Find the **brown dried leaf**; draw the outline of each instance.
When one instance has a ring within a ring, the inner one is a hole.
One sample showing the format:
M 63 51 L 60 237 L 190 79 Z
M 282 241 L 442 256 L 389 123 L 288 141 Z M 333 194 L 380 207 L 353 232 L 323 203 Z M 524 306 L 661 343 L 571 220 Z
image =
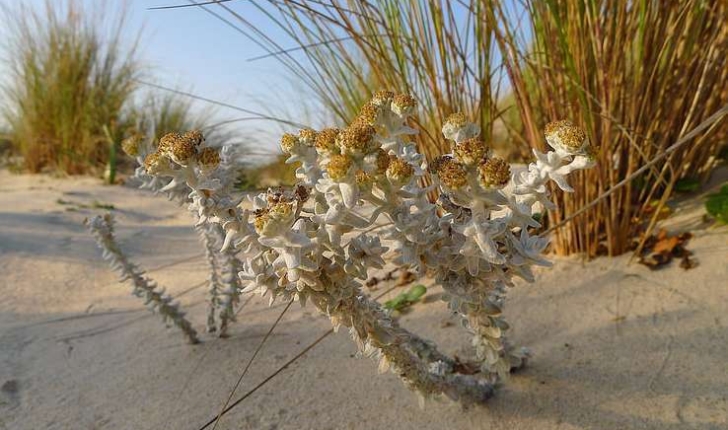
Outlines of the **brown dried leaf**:
M 673 249 L 677 246 L 681 244 L 680 239 L 676 236 L 668 237 L 670 236 L 666 236 L 661 238 L 658 237 L 658 241 L 655 244 L 653 248 L 653 252 L 657 253 L 661 253 L 665 252 L 668 253 L 672 253 Z
M 397 285 L 400 286 L 406 285 L 415 281 L 416 280 L 416 276 L 412 272 L 405 270 L 401 271 L 398 278 Z
M 689 270 L 694 268 L 698 266 L 698 262 L 693 259 L 691 259 L 688 255 L 684 255 L 686 256 L 683 256 L 680 263 L 680 267 L 684 269 L 685 270 Z
M 455 356 L 454 358 L 455 362 L 453 368 L 454 372 L 465 375 L 472 375 L 480 373 L 480 367 L 478 363 L 470 362 L 465 362 L 461 361 L 459 357 Z
M 668 263 L 672 260 L 672 254 L 668 253 L 653 253 L 641 258 L 640 258 L 639 262 L 652 270 L 658 269 Z

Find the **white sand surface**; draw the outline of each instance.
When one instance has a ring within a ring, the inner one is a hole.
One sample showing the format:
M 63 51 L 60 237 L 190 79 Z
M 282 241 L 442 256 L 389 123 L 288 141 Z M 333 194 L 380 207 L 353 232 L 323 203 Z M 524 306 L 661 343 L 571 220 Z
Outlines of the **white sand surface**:
M 393 374 L 377 375 L 373 361 L 353 358 L 356 348 L 345 331 L 330 336 L 223 417 L 221 429 L 728 429 L 728 229 L 705 227 L 699 202 L 684 206 L 667 225 L 674 230 L 690 228 L 696 236 L 687 247 L 694 252 L 700 266 L 687 272 L 675 265 L 656 271 L 629 262 L 629 256 L 585 262 L 577 258 L 559 259 L 554 268 L 540 271 L 538 283 L 514 288 L 507 310 L 513 342 L 530 347 L 534 355 L 527 368 L 512 377 L 488 404 L 466 410 L 449 401 L 431 401 L 421 410 L 416 399 Z M 206 270 L 202 252 L 186 211 L 163 199 L 131 188 L 102 186 L 97 179 L 56 179 L 45 176 L 12 175 L 0 170 L 0 429 L 197 429 L 219 411 L 242 368 L 284 306 L 267 307 L 267 300 L 255 297 L 243 309 L 227 340 L 204 335 L 202 344 L 189 346 L 174 328 L 167 329 L 130 294 L 130 285 L 118 284 L 81 223 L 84 218 L 104 210 L 80 208 L 69 212 L 58 200 L 87 204 L 97 201 L 114 205 L 122 247 L 183 303 L 200 333 L 204 331 Z M 261 351 L 235 397 L 244 394 L 330 328 L 329 321 L 311 309 L 292 306 Z M 405 326 L 439 342 L 448 353 L 467 352 L 468 339 L 440 300 L 428 300 L 400 319 Z M 439 291 L 435 286 L 427 294 L 434 299 Z

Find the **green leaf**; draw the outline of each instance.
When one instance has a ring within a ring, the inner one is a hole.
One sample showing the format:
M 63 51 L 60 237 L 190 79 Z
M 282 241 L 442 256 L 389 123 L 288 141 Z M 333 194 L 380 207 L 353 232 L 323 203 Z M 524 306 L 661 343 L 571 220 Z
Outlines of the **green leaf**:
M 406 301 L 407 297 L 406 298 L 406 293 L 401 293 L 393 299 L 389 300 L 384 303 L 384 308 L 392 310 L 398 310 L 405 306 Z
M 426 293 L 428 289 L 423 285 L 419 284 L 412 287 L 406 292 L 401 293 L 393 299 L 389 300 L 384 303 L 384 307 L 387 309 L 400 311 L 410 306 L 421 299 Z
M 722 223 L 728 223 L 728 183 L 723 185 L 718 193 L 710 194 L 707 199 L 705 204 L 707 212 L 717 220 Z
M 411 302 L 415 302 L 421 298 L 427 292 L 427 288 L 423 285 L 419 284 L 414 286 L 406 293 L 407 299 Z

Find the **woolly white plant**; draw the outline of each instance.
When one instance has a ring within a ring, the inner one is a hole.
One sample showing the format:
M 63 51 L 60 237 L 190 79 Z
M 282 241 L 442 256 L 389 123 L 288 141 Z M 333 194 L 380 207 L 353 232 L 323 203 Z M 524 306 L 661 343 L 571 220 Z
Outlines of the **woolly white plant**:
M 512 176 L 508 163 L 493 156 L 479 136 L 479 128 L 459 113 L 446 119 L 442 135 L 452 142 L 452 153 L 440 157 L 428 165 L 407 137 L 417 132 L 406 124 L 416 104 L 410 96 L 382 91 L 363 107 L 357 119 L 345 129 L 304 130 L 283 136 L 281 146 L 291 162 L 300 162 L 298 185 L 291 190 L 268 191 L 250 199 L 252 210 L 243 208 L 217 176 L 214 151 L 199 144 L 201 140 L 180 136 L 160 141 L 158 148 L 143 159 L 146 172 L 158 178 L 171 178 L 166 187 L 189 186 L 190 208 L 198 214 L 200 221 L 220 226 L 224 232 L 223 249 L 239 250 L 245 255 L 240 276 L 246 285 L 244 292 L 256 292 L 274 299 L 307 301 L 329 317 L 335 327 L 347 326 L 362 353 L 379 359 L 381 371 L 390 368 L 423 397 L 441 394 L 466 404 L 483 401 L 492 395 L 494 385 L 522 363 L 527 351 L 513 348 L 506 340 L 508 325 L 501 314 L 506 294 L 516 276 L 533 282 L 532 266 L 549 264 L 542 255 L 548 239 L 533 236 L 528 228 L 539 227 L 533 212 L 538 203 L 551 208 L 547 185 L 550 180 L 564 191 L 572 191 L 565 179 L 569 173 L 592 165 L 585 133 L 565 120 L 546 127 L 546 140 L 554 150 L 544 154 L 534 151 L 537 160 L 521 173 Z M 462 366 L 436 349 L 435 345 L 400 327 L 381 306 L 363 293 L 362 285 L 372 269 L 382 269 L 386 260 L 431 276 L 444 288 L 449 307 L 463 317 L 464 325 L 471 333 L 481 372 L 475 375 L 457 373 Z M 433 204 L 426 195 L 437 187 L 441 197 Z M 427 175 L 433 185 L 422 187 Z
M 240 269 L 240 262 L 235 256 L 236 252 L 232 247 L 220 252 L 223 237 L 220 226 L 199 222 L 197 211 L 193 209 L 192 213 L 195 219 L 195 227 L 205 250 L 205 257 L 209 266 L 208 290 L 209 294 L 209 303 L 207 323 L 207 332 L 212 333 L 217 332 L 220 337 L 225 337 L 230 323 L 235 321 L 235 307 L 238 303 L 241 289 L 240 280 L 237 274 Z M 122 142 L 122 148 L 127 155 L 135 158 L 139 164 L 131 180 L 137 183 L 139 188 L 149 190 L 157 194 L 165 195 L 168 199 L 181 205 L 190 203 L 190 189 L 185 182 L 173 181 L 171 177 L 150 175 L 146 171 L 144 160 L 158 149 L 158 145 L 138 135 L 134 135 Z M 214 165 L 215 177 L 221 187 L 230 188 L 238 165 L 237 161 L 239 149 L 231 145 L 226 145 L 219 149 L 200 150 L 200 154 L 208 158 L 207 163 Z M 200 132 L 192 132 L 182 135 L 171 133 L 160 138 L 159 146 L 164 147 L 174 140 L 187 140 L 197 147 L 206 145 Z
M 182 331 L 190 343 L 198 343 L 197 333 L 185 317 L 185 313 L 180 310 L 178 303 L 153 281 L 144 276 L 144 272 L 129 260 L 115 240 L 113 228 L 114 221 L 111 213 L 103 216 L 97 216 L 91 219 L 87 219 L 85 223 L 90 231 L 94 236 L 98 245 L 101 249 L 103 258 L 107 260 L 113 269 L 119 272 L 121 277 L 120 282 L 130 280 L 133 286 L 132 294 L 143 299 L 147 307 L 152 311 L 162 316 L 164 322 L 170 321 Z

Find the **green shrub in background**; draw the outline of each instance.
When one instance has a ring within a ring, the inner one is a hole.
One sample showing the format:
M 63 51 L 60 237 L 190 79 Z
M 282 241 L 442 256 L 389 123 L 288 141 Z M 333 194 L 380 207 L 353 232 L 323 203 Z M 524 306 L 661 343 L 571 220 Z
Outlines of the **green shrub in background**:
M 122 9 L 113 23 L 110 36 L 104 36 L 99 29 L 97 18 L 109 14 L 107 10 L 96 10 L 97 14 L 88 13 L 77 1 L 71 1 L 63 8 L 47 0 L 44 9 L 38 10 L 22 5 L 15 8 L 3 7 L 4 22 L 9 24 L 7 30 L 10 35 L 6 47 L 10 75 L 2 89 L 4 100 L 2 113 L 10 129 L 9 134 L 15 149 L 23 158 L 24 167 L 33 172 L 50 169 L 72 174 L 86 173 L 97 170 L 106 164 L 109 153 L 109 138 L 118 143 L 134 119 L 130 112 L 131 97 L 135 89 L 135 80 L 140 71 L 135 45 L 122 46 L 122 37 L 125 27 L 125 14 Z

